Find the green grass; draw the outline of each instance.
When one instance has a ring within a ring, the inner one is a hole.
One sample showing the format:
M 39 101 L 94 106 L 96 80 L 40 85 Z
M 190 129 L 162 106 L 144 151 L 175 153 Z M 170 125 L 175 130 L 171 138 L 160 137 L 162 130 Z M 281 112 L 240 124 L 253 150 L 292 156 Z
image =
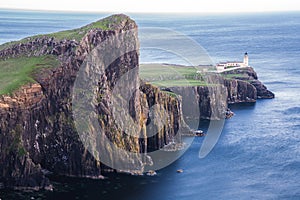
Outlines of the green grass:
M 171 96 L 171 97 L 175 97 L 176 99 L 177 95 L 173 92 L 161 90 L 161 92 L 165 93 Z
M 0 50 L 13 46 L 15 44 L 28 42 L 32 41 L 37 38 L 43 37 L 44 36 L 49 37 L 53 37 L 59 40 L 67 39 L 68 40 L 75 40 L 80 41 L 83 37 L 89 30 L 98 28 L 99 29 L 105 30 L 109 30 L 113 29 L 115 25 L 119 24 L 125 19 L 130 20 L 130 18 L 128 17 L 124 17 L 124 15 L 112 15 L 96 22 L 90 24 L 83 27 L 71 30 L 62 31 L 54 33 L 38 35 L 25 38 L 19 41 L 14 41 L 10 42 L 0 45 Z
M 140 76 L 143 80 L 148 82 L 156 86 L 160 87 L 193 86 L 205 86 L 209 85 L 204 81 L 203 80 L 202 75 L 197 73 L 198 69 L 194 67 L 190 66 L 164 65 L 166 64 L 141 64 L 140 67 Z
M 33 57 L 27 58 L 25 57 L 13 58 L 5 60 L 0 60 L 0 95 L 7 94 L 12 94 L 12 92 L 16 90 L 26 83 L 34 82 L 33 74 L 35 70 L 44 67 L 50 67 L 57 66 L 59 62 L 55 57 L 49 56 L 43 56 L 39 57 Z M 37 38 L 40 38 L 44 36 L 51 38 L 52 36 L 58 40 L 63 40 L 63 39 L 80 41 L 83 37 L 89 31 L 93 29 L 112 30 L 123 22 L 133 22 L 130 18 L 124 15 L 113 15 L 103 19 L 80 28 L 53 33 L 33 36 L 22 39 L 23 40 L 9 42 L 4 44 L 0 45 L 0 50 L 11 47 L 16 44 L 22 43 L 26 43 L 32 41 Z
M 199 80 L 189 79 L 180 79 L 178 80 L 170 80 L 156 81 L 152 81 L 151 84 L 152 84 L 159 87 L 173 87 L 180 86 L 178 87 L 191 86 L 207 86 L 208 84 Z M 209 85 L 211 85 L 210 83 Z
M 42 56 L 40 57 L 26 57 L 12 58 L 5 60 L 0 60 L 0 95 L 6 94 L 11 94 L 22 86 L 26 84 L 35 82 L 33 77 L 33 73 L 38 69 L 42 68 L 57 67 L 59 62 L 55 57 L 51 56 Z
M 56 33 L 48 34 L 45 36 L 52 37 L 62 40 L 63 39 L 67 39 L 71 40 L 74 39 L 78 41 L 82 39 L 82 38 L 89 30 L 94 29 L 111 30 L 115 24 L 119 24 L 123 19 L 124 18 L 118 15 L 114 15 L 103 19 L 99 21 L 95 22 L 83 27 L 76 29 L 58 32 Z
M 235 67 L 237 66 L 227 66 L 226 69 L 236 68 Z
M 195 67 L 185 66 L 163 65 L 165 64 L 141 64 L 140 67 L 140 75 L 143 80 L 151 82 L 154 81 L 164 80 L 169 79 L 167 80 L 184 79 L 188 79 L 186 78 L 192 79 L 192 77 L 196 76 L 197 69 Z
M 235 73 L 237 74 L 222 74 L 223 77 L 229 79 L 243 78 L 247 78 L 249 76 L 246 74 L 241 74 Z

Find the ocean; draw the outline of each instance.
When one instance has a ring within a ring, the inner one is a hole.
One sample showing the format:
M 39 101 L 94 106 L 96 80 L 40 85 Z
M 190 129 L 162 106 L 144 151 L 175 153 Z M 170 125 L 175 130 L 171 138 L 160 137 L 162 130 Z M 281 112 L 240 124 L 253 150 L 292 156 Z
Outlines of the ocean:
M 54 187 L 54 192 L 43 191 L 35 192 L 0 191 L 1 200 L 10 199 L 84 199 L 139 199 L 148 200 L 157 199 L 161 200 L 174 199 L 186 200 L 211 199 L 300 199 L 300 12 L 284 12 L 282 13 L 223 14 L 129 14 L 137 23 L 140 28 L 151 27 L 167 28 L 181 33 L 191 38 L 203 47 L 214 62 L 230 60 L 241 60 L 244 53 L 248 52 L 250 65 L 254 67 L 261 81 L 276 95 L 276 99 L 266 100 L 259 100 L 254 104 L 242 104 L 230 106 L 236 116 L 226 121 L 221 137 L 213 150 L 207 157 L 201 159 L 197 156 L 204 138 L 197 137 L 184 155 L 175 162 L 167 167 L 158 171 L 156 176 L 132 176 L 125 174 L 104 174 L 108 178 L 104 180 L 93 180 L 55 176 L 51 177 Z M 38 11 L 0 10 L 0 44 L 13 40 L 17 40 L 32 35 L 52 32 L 79 27 L 109 15 L 109 13 L 36 12 Z M 153 51 L 147 53 L 141 49 L 141 62 L 171 62 L 167 54 Z M 191 128 L 197 128 L 197 123 L 190 123 Z M 176 169 L 183 169 L 184 173 L 176 173 Z

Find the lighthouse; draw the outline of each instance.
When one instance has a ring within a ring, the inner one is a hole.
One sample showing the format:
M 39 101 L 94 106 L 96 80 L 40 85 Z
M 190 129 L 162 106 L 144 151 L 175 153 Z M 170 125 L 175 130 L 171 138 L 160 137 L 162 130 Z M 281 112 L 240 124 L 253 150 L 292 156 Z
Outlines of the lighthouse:
M 240 68 L 249 67 L 249 61 L 248 54 L 247 51 L 244 55 L 244 57 L 243 61 L 233 61 L 221 62 L 216 65 L 216 67 L 217 71 L 221 72 L 225 70 L 231 70 L 236 68 Z
M 244 59 L 243 63 L 245 66 L 249 66 L 249 60 L 247 51 L 244 55 Z

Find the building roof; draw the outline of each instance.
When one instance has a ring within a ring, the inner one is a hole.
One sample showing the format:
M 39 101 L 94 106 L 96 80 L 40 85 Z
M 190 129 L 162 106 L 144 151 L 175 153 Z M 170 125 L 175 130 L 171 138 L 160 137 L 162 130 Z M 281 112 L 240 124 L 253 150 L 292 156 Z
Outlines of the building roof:
M 240 61 L 227 61 L 225 62 L 220 62 L 217 64 L 221 64 L 234 63 L 239 63 L 239 64 L 244 62 Z

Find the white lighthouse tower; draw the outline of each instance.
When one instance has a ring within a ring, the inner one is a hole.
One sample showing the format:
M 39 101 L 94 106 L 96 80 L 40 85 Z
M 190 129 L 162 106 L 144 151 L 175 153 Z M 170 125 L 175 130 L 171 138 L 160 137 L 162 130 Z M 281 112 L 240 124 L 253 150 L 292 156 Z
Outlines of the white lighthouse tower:
M 247 51 L 244 55 L 244 59 L 243 63 L 245 66 L 249 66 L 249 59 Z

